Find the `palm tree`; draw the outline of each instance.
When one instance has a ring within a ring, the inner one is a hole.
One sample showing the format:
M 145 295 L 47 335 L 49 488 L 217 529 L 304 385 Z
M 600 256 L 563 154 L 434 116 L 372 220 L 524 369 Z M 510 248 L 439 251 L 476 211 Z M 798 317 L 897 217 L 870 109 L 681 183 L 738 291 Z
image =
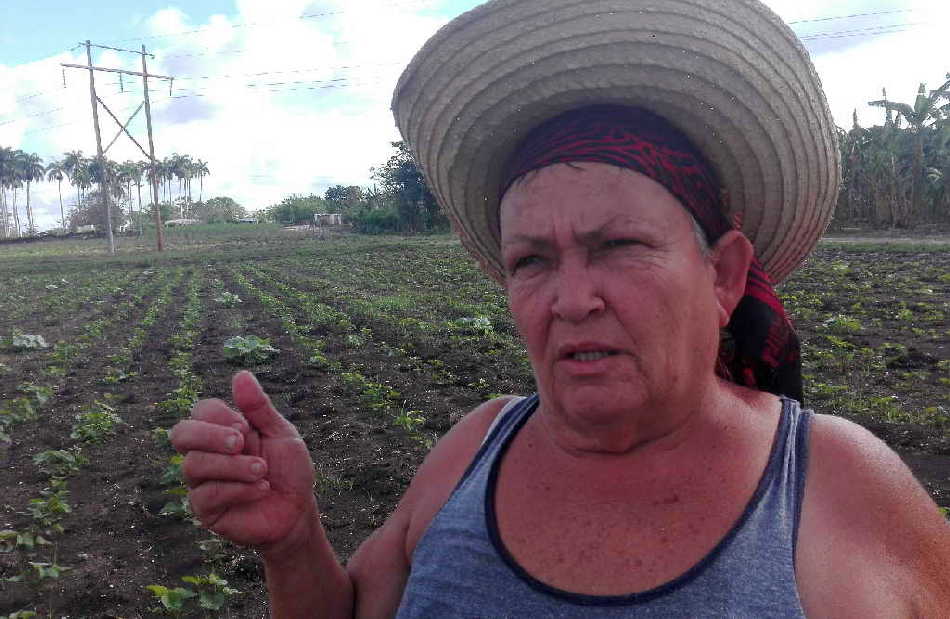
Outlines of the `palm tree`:
M 48 181 L 56 181 L 58 184 L 59 198 L 61 209 L 61 226 L 64 231 L 66 228 L 66 223 L 63 204 L 61 186 L 62 180 L 68 175 L 65 166 L 65 161 L 58 161 L 54 160 L 49 163 L 46 169 L 46 177 Z
M 21 237 L 20 223 L 16 201 L 17 195 L 17 189 L 22 188 L 23 184 L 26 153 L 20 149 L 13 151 L 10 181 L 9 179 L 9 185 L 12 189 L 12 201 L 13 223 L 17 238 Z
M 85 166 L 86 160 L 81 151 L 75 151 L 67 152 L 64 156 L 62 163 L 65 172 L 71 183 L 76 187 L 77 193 L 77 207 L 81 207 L 82 203 L 82 185 L 79 181 L 85 182 L 85 175 L 82 171 Z
M 911 167 L 911 192 L 910 205 L 913 217 L 923 215 L 922 197 L 925 178 L 924 153 L 924 145 L 927 139 L 927 134 L 935 128 L 948 122 L 946 117 L 950 110 L 950 102 L 939 105 L 944 100 L 950 101 L 950 74 L 947 74 L 947 80 L 939 89 L 928 92 L 924 83 L 920 84 L 914 106 L 904 103 L 889 102 L 884 92 L 884 99 L 870 102 L 869 105 L 884 108 L 887 112 L 886 124 L 891 124 L 891 114 L 896 113 L 898 118 L 906 121 L 914 138 L 913 145 L 913 155 Z
M 199 180 L 199 202 L 202 202 L 203 190 L 203 178 L 209 175 L 210 173 L 207 162 L 199 158 L 195 163 L 195 173 Z
M 6 190 L 12 185 L 13 181 L 14 152 L 12 148 L 0 146 L 0 236 L 7 238 L 10 233 L 10 215 L 7 201 Z
M 138 163 L 128 160 L 117 166 L 117 180 L 126 184 L 128 202 L 129 208 L 129 222 L 130 226 L 134 225 L 134 218 L 133 220 L 134 210 L 131 198 L 131 186 L 138 174 Z
M 30 193 L 31 182 L 43 180 L 45 169 L 41 158 L 37 155 L 24 153 L 22 160 L 22 179 L 26 182 L 27 200 L 26 204 L 28 220 L 28 234 L 32 236 L 37 232 L 31 208 Z

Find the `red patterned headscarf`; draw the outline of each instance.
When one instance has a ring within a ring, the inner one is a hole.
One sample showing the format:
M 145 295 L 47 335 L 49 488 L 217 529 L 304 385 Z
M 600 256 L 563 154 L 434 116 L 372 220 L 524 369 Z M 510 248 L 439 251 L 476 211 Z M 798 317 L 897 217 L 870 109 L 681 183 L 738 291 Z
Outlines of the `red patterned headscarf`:
M 529 172 L 559 163 L 598 162 L 633 170 L 649 177 L 664 186 L 696 219 L 711 245 L 734 226 L 723 214 L 722 195 L 716 175 L 703 156 L 687 137 L 663 118 L 645 110 L 619 106 L 602 105 L 584 108 L 566 113 L 541 125 L 530 133 L 508 165 L 508 174 L 501 195 L 518 179 Z M 765 270 L 754 256 L 748 275 L 745 293 L 722 334 L 716 374 L 741 385 L 786 396 L 802 401 L 802 385 L 799 340 Z

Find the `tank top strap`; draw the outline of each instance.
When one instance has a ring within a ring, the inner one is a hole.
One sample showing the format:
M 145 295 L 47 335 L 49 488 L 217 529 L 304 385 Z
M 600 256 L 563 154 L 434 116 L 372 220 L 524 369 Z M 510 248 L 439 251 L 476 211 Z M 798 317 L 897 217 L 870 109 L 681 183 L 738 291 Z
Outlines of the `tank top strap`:
M 490 466 L 497 457 L 500 449 L 507 441 L 512 432 L 536 407 L 539 399 L 537 393 L 527 397 L 518 397 L 511 400 L 501 409 L 491 424 L 482 441 L 480 448 L 476 453 L 468 467 L 456 486 L 456 491 L 469 480 L 472 475 L 486 466 Z
M 804 493 L 808 461 L 808 440 L 812 411 L 802 408 L 796 400 L 782 397 L 782 413 L 769 460 L 760 485 L 761 496 L 758 501 L 753 500 L 754 509 L 751 520 L 759 520 L 765 515 L 771 522 L 745 527 L 746 531 L 753 532 L 758 530 L 785 531 L 790 547 L 794 549 L 797 539 Z

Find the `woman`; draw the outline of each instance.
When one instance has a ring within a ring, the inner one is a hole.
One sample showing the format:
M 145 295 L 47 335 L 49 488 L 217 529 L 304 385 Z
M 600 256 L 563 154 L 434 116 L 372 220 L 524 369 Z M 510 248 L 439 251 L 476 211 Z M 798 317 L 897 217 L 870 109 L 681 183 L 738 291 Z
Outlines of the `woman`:
M 492 399 L 468 414 L 434 447 L 391 517 L 342 569 L 320 524 L 308 451 L 293 426 L 282 418 L 248 372 L 234 377 L 234 410 L 219 400 L 204 400 L 173 432 L 195 513 L 210 530 L 261 550 L 275 617 L 289 616 L 813 616 L 945 616 L 950 608 L 950 532 L 932 501 L 895 454 L 862 428 L 801 409 L 797 339 L 771 287 L 807 256 L 831 215 L 838 179 L 833 126 L 811 64 L 789 30 L 757 1 L 732 1 L 710 8 L 692 0 L 513 0 L 489 3 L 455 20 L 429 41 L 401 78 L 393 103 L 398 125 L 465 244 L 505 290 L 539 385 L 536 397 Z

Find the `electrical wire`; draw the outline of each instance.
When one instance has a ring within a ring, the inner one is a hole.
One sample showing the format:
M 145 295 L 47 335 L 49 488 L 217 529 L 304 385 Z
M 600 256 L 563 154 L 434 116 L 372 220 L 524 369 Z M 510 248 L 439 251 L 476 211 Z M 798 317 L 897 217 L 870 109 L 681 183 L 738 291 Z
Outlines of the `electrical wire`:
M 848 15 L 825 17 L 811 18 L 787 22 L 789 26 L 804 23 L 822 22 L 846 19 L 861 17 L 886 15 L 891 14 L 909 12 L 913 11 L 913 9 L 894 9 L 892 10 L 888 10 L 873 12 L 857 13 Z

